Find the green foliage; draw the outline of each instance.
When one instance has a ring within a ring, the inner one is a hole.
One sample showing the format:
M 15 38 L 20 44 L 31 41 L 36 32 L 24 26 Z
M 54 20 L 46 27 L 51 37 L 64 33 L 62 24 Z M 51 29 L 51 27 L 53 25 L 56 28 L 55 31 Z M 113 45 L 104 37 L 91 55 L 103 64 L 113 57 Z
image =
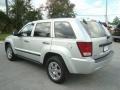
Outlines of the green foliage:
M 5 39 L 6 37 L 10 35 L 11 34 L 0 34 L 0 41 L 6 40 Z
M 9 7 L 9 14 L 10 18 L 14 19 L 13 20 L 13 23 L 15 23 L 14 26 L 18 31 L 22 26 L 28 22 L 35 20 L 42 19 L 42 15 L 40 11 L 39 10 L 35 10 L 32 6 L 30 2 L 32 1 L 30 0 L 13 0 L 13 2 L 14 4 Z
M 12 28 L 11 25 L 11 20 L 4 12 L 0 11 L 0 33 L 10 32 L 9 31 L 9 29 Z
M 118 17 L 117 17 L 113 20 L 113 24 L 116 25 L 116 29 L 115 27 L 113 35 L 116 36 L 120 36 L 120 21 Z
M 112 24 L 114 25 L 118 25 L 120 22 L 119 18 L 116 16 L 113 20 Z
M 7 16 L 4 12 L 0 11 L 0 33 L 7 33 L 15 30 L 19 30 L 23 25 L 31 21 L 35 20 L 42 19 L 42 15 L 40 10 L 36 10 L 32 7 L 31 2 L 31 0 L 12 0 L 12 5 L 9 6 L 9 16 Z
M 10 19 L 9 18 L 3 11 L 0 11 L 0 22 L 6 22 Z
M 56 18 L 69 17 L 75 17 L 74 10 L 73 12 L 74 4 L 70 3 L 70 1 L 68 0 L 48 0 L 47 4 L 48 8 L 48 17 L 51 18 Z
M 25 18 L 24 22 L 26 23 L 34 20 L 42 19 L 42 17 L 41 12 L 40 14 L 38 10 L 35 10 L 27 12 L 24 18 Z

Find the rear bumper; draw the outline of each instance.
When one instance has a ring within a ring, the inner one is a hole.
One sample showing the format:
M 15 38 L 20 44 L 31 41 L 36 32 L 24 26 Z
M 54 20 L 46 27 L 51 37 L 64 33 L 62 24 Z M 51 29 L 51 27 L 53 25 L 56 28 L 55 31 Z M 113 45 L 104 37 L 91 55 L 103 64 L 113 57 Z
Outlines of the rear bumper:
M 87 58 L 83 59 L 73 58 L 71 60 L 71 68 L 70 73 L 79 74 L 88 74 L 100 69 L 101 68 L 105 66 L 112 60 L 113 52 L 112 50 L 109 54 L 101 58 L 100 58 L 96 60 L 100 62 L 95 62 L 97 61 L 91 58 Z

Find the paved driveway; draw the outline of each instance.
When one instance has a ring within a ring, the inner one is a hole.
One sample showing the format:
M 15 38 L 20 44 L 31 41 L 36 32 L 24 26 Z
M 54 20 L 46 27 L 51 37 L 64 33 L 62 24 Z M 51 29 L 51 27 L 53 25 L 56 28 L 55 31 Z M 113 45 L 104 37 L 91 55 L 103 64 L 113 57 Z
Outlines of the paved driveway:
M 68 80 L 63 84 L 56 84 L 52 82 L 48 79 L 47 75 L 44 69 L 41 65 L 36 64 L 20 59 L 17 61 L 11 62 L 7 60 L 5 53 L 3 44 L 0 44 L 0 90 L 120 90 L 120 43 L 113 43 L 113 48 L 115 52 L 114 54 L 113 61 L 106 67 L 92 74 L 88 75 L 70 75 Z

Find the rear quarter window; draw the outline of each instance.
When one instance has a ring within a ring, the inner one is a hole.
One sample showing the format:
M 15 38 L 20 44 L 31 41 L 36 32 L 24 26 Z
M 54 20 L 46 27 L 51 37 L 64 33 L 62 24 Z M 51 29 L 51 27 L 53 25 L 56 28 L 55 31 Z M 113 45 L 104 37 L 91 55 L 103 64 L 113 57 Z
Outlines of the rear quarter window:
M 58 38 L 68 38 L 72 39 L 75 38 L 75 35 L 71 26 L 69 22 L 61 21 L 57 21 L 54 23 L 54 27 L 55 37 Z

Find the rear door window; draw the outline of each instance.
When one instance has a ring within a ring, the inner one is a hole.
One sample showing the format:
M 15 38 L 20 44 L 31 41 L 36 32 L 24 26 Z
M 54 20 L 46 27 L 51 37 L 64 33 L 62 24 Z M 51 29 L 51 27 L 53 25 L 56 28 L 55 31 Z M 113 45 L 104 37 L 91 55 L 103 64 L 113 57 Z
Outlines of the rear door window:
M 37 23 L 36 28 L 35 26 L 34 37 L 50 37 L 51 25 L 51 23 L 49 22 L 40 22 L 42 23 Z
M 104 29 L 100 23 L 94 21 L 82 22 L 81 20 L 81 23 L 90 36 L 93 38 L 105 37 L 106 35 L 106 33 Z

